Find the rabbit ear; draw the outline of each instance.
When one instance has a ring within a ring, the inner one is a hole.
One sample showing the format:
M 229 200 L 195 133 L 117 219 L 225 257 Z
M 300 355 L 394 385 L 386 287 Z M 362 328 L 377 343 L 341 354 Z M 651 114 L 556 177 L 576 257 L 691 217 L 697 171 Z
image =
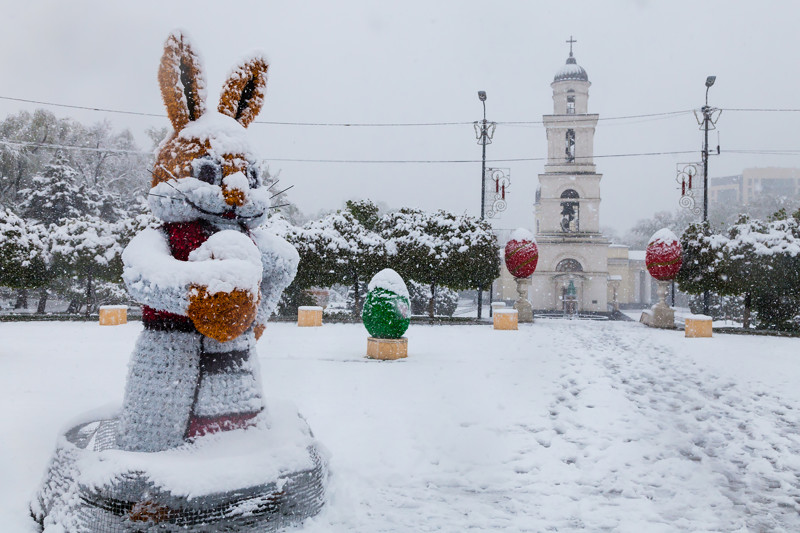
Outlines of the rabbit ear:
M 205 81 L 201 68 L 201 62 L 199 57 L 193 50 L 186 36 L 176 30 L 166 40 L 158 74 L 162 95 L 169 118 L 176 132 L 182 129 L 189 122 L 198 119 L 205 111 L 205 102 L 206 96 Z
M 233 70 L 223 87 L 218 108 L 219 112 L 233 118 L 246 127 L 254 120 L 262 108 L 267 80 L 268 62 L 261 56 L 254 56 L 237 68 Z

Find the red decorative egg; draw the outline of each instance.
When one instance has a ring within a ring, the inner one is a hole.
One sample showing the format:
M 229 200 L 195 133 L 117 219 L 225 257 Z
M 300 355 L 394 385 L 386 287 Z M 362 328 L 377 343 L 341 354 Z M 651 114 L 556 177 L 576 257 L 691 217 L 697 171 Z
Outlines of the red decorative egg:
M 536 244 L 533 240 L 521 239 L 512 239 L 506 244 L 505 251 L 505 263 L 510 273 L 516 278 L 526 278 L 532 275 L 536 268 L 538 260 L 538 249 Z
M 673 280 L 678 273 L 682 265 L 681 246 L 679 241 L 673 232 L 667 229 L 662 229 L 655 233 L 651 238 L 647 246 L 645 259 L 647 268 L 653 278 L 662 281 Z

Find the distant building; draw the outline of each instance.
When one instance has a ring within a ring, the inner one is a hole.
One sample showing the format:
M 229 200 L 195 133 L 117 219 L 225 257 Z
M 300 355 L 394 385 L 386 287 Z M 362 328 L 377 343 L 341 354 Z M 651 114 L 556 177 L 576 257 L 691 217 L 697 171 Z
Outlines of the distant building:
M 650 304 L 650 277 L 644 265 L 644 253 L 629 252 L 628 246 L 614 245 L 600 232 L 599 212 L 601 175 L 597 173 L 593 160 L 593 139 L 599 115 L 588 113 L 589 80 L 586 71 L 578 65 L 571 50 L 565 65 L 556 74 L 552 83 L 554 112 L 543 117 L 548 142 L 548 156 L 535 198 L 534 231 L 539 250 L 538 266 L 532 277 L 528 297 L 536 311 L 606 312 L 621 305 Z M 493 299 L 514 300 L 517 296 L 514 278 L 503 267 L 500 279 L 495 283 Z M 507 242 L 510 232 L 500 232 L 498 236 L 502 246 Z
M 650 275 L 646 268 L 644 250 L 630 250 L 627 245 L 612 244 L 607 247 L 607 267 L 608 273 L 606 291 L 607 310 L 618 308 L 636 308 L 648 306 L 655 301 L 654 279 Z M 501 262 L 501 275 L 493 284 L 492 300 L 503 301 L 510 303 L 517 299 L 516 284 L 514 279 Z M 530 294 L 529 298 L 536 309 L 540 311 L 564 311 L 563 300 L 558 306 L 542 307 Z M 503 249 L 508 240 L 512 230 L 497 230 L 498 241 Z
M 745 168 L 740 175 L 709 178 L 709 201 L 715 203 L 735 203 L 745 205 L 762 195 L 793 197 L 800 197 L 800 168 L 791 168 L 765 167 L 767 168 Z

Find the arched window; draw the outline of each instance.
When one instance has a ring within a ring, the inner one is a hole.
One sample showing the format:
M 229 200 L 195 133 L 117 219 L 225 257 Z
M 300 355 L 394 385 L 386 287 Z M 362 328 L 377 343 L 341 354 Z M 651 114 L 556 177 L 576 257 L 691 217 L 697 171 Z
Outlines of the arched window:
M 564 259 L 557 264 L 556 269 L 557 272 L 582 272 L 583 270 L 582 265 L 575 259 L 568 258 Z
M 573 95 L 568 95 L 567 97 L 566 108 L 566 113 L 569 114 L 575 114 L 575 96 Z
M 566 140 L 565 153 L 567 162 L 575 162 L 575 130 L 569 128 L 566 132 Z
M 561 202 L 561 229 L 565 232 L 576 232 L 580 231 L 580 205 L 578 201 L 579 195 L 574 189 L 567 189 L 559 195 L 565 200 Z

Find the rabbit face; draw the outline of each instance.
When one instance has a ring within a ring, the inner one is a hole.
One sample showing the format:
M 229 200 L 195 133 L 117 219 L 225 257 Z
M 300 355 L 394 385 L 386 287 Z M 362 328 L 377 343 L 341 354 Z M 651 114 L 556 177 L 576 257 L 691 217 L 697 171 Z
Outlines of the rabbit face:
M 224 87 L 217 111 L 205 110 L 205 83 L 199 67 L 199 60 L 183 35 L 176 33 L 168 37 L 159 72 L 162 93 L 175 133 L 160 145 L 154 167 L 149 203 L 154 215 L 166 222 L 185 222 L 202 219 L 219 226 L 233 225 L 250 228 L 260 225 L 266 217 L 270 202 L 269 192 L 265 189 L 256 163 L 257 157 L 247 141 L 246 128 L 261 108 L 266 81 L 267 63 L 262 57 L 254 57 L 233 71 Z

